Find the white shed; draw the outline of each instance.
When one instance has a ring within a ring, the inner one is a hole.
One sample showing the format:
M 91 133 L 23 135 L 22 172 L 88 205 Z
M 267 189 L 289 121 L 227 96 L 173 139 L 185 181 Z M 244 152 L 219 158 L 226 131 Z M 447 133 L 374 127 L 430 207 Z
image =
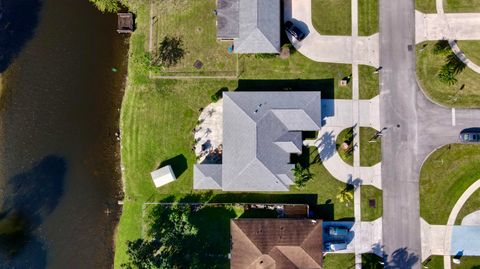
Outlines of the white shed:
M 151 176 L 155 186 L 157 188 L 174 181 L 176 178 L 172 170 L 170 164 L 166 166 L 162 167 L 159 169 L 152 172 L 151 171 Z

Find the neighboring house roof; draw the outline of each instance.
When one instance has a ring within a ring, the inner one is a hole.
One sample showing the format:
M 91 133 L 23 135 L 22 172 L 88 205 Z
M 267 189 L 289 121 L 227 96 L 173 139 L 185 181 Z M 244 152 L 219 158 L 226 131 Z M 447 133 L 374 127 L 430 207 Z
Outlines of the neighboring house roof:
M 264 268 L 279 269 L 306 268 L 313 269 L 322 267 L 322 220 L 300 219 L 232 219 L 230 223 L 231 239 L 231 269 L 242 268 Z
M 280 0 L 243 0 L 239 2 L 239 37 L 234 42 L 234 51 L 238 53 L 278 53 L 280 50 Z
M 302 131 L 310 131 L 319 130 L 321 125 L 321 107 L 320 92 L 223 92 L 223 124 L 222 167 L 209 169 L 209 164 L 196 165 L 194 172 L 194 189 L 221 189 L 227 191 L 288 191 L 290 185 L 294 183 L 294 177 L 291 170 L 295 166 L 290 163 L 290 153 L 300 154 L 302 149 Z
M 217 38 L 222 39 L 233 39 L 239 37 L 239 0 L 217 0 Z

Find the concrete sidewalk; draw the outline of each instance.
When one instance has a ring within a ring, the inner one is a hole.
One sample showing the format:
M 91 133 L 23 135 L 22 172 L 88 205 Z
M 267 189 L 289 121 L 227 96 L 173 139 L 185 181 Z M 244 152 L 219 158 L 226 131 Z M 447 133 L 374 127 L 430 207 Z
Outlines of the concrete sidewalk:
M 378 34 L 366 37 L 357 37 L 354 43 L 351 36 L 335 36 L 321 35 L 314 27 L 312 23 L 312 15 L 311 0 L 284 0 L 284 21 L 290 20 L 294 22 L 296 26 L 308 34 L 304 40 L 298 41 L 289 35 L 288 36 L 291 42 L 298 51 L 307 57 L 315 61 L 322 62 L 339 63 L 350 64 L 354 62 L 351 50 L 356 49 L 358 58 L 354 60 L 359 64 L 363 64 L 378 67 L 379 60 L 378 53 L 379 46 L 378 41 Z

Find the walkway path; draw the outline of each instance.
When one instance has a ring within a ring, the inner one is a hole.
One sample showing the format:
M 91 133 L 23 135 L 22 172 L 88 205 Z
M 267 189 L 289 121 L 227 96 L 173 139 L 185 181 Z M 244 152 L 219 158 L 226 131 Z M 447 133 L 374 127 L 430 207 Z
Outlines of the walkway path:
M 379 60 L 378 51 L 379 44 L 378 41 L 378 34 L 366 37 L 353 38 L 352 36 L 336 36 L 322 35 L 316 31 L 312 23 L 312 15 L 311 0 L 285 0 L 284 5 L 284 21 L 290 20 L 294 21 L 296 25 L 308 34 L 304 40 L 298 41 L 289 35 L 288 36 L 295 48 L 301 53 L 314 61 L 323 62 L 339 63 L 350 64 L 354 62 L 352 51 L 356 51 L 358 58 L 354 60 L 359 64 L 363 64 L 378 67 Z
M 445 236 L 445 242 L 444 246 L 445 250 L 444 263 L 444 269 L 451 269 L 451 261 L 450 257 L 452 240 L 452 227 L 455 223 L 458 214 L 465 203 L 468 199 L 476 190 L 480 188 L 480 178 L 468 188 L 461 196 L 456 203 L 449 216 L 447 223 L 446 231 Z

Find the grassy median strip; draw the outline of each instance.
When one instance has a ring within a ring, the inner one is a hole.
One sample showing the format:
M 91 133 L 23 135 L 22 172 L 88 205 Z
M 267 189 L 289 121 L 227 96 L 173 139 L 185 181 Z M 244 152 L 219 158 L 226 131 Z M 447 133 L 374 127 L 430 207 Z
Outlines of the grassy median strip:
M 352 166 L 353 166 L 353 153 L 354 149 L 353 140 L 353 127 L 351 127 L 341 131 L 338 135 L 336 141 L 336 148 L 340 158 L 348 164 Z
M 480 179 L 480 149 L 479 145 L 452 144 L 443 147 L 432 153 L 422 166 L 420 177 L 420 214 L 428 223 L 433 224 L 446 225 L 448 217 L 456 202 L 467 188 L 477 180 Z
M 369 99 L 373 98 L 379 94 L 379 74 L 375 72 L 376 68 L 369 66 L 363 65 L 359 65 L 359 99 Z
M 367 185 L 363 185 L 360 190 L 361 192 L 361 217 L 362 221 L 373 221 L 377 219 L 383 215 L 382 191 L 373 186 Z
M 361 36 L 368 36 L 374 34 L 378 32 L 379 25 L 378 16 L 379 18 L 378 4 L 378 0 L 358 0 L 358 34 Z
M 467 67 L 456 76 L 456 83 L 452 84 L 448 84 L 439 80 L 439 73 L 441 69 L 446 63 L 446 56 L 441 54 L 434 54 L 435 41 L 433 42 L 424 42 L 417 45 L 417 60 L 416 71 L 419 82 L 426 95 L 435 102 L 448 107 L 452 107 L 471 108 L 480 107 L 480 74 L 476 73 Z
M 318 32 L 323 35 L 351 35 L 351 0 L 312 0 L 312 21 L 313 25 Z
M 436 13 L 436 0 L 416 0 L 415 3 L 415 9 L 421 12 L 426 13 Z
M 375 136 L 378 130 L 368 127 L 360 127 L 360 166 L 373 166 L 381 161 L 381 141 L 380 137 L 375 139 Z

